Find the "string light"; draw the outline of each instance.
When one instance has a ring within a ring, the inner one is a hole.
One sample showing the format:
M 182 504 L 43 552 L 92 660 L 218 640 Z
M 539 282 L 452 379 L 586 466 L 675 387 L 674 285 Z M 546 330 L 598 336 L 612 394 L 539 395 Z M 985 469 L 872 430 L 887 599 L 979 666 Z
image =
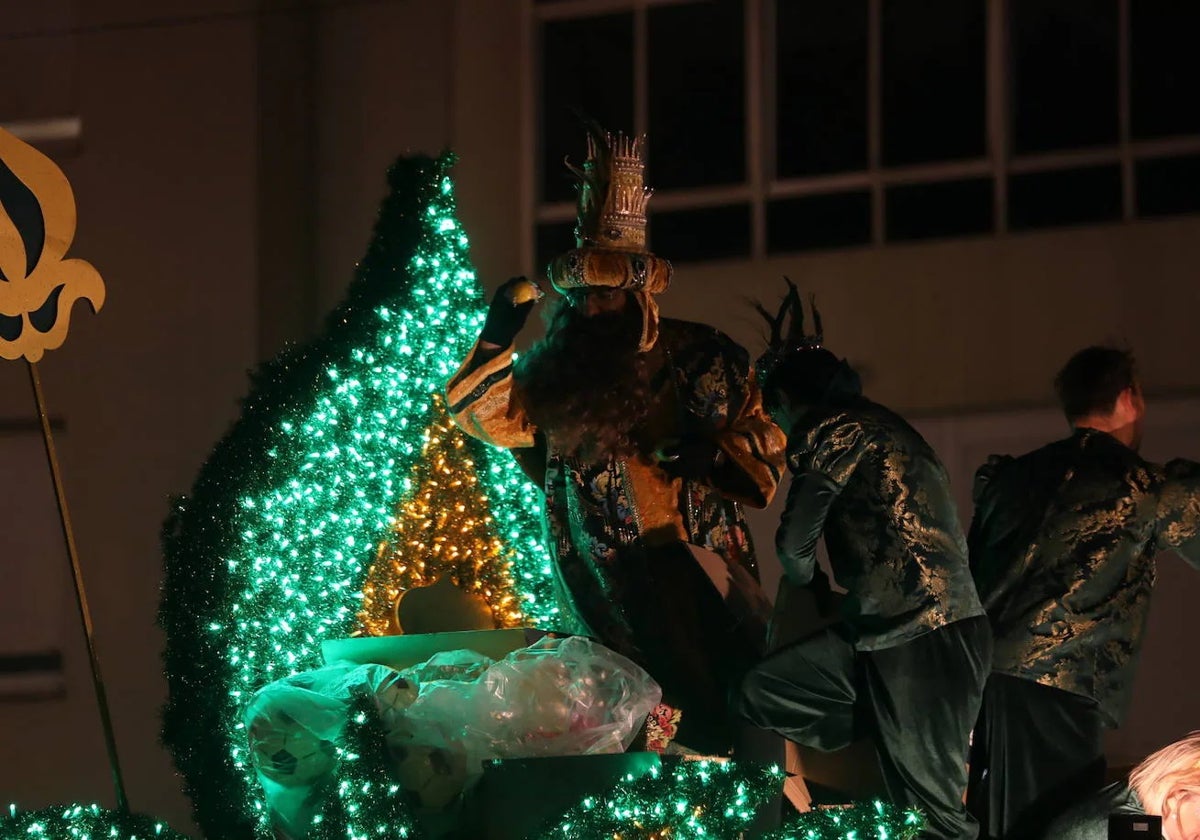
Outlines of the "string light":
M 783 782 L 783 772 L 777 767 L 745 766 L 727 761 L 689 760 L 670 764 L 641 777 L 628 776 L 605 794 L 586 797 L 541 835 L 542 840 L 594 840 L 599 837 L 617 840 L 711 840 L 733 837 L 750 825 L 757 808 L 777 793 Z
M 436 418 L 426 432 L 424 444 L 407 486 L 411 488 L 395 519 L 390 535 L 379 547 L 376 561 L 369 569 L 363 591 L 360 620 L 365 631 L 375 636 L 393 632 L 393 607 L 402 591 L 430 584 L 447 573 L 458 588 L 485 598 L 499 627 L 519 627 L 526 621 L 512 571 L 515 552 L 498 536 L 470 449 L 467 436 L 450 421 L 440 395 L 433 395 Z
M 843 807 L 821 807 L 799 815 L 785 829 L 767 834 L 764 840 L 915 840 L 926 824 L 920 809 L 899 807 L 879 800 Z
M 0 840 L 125 840 L 186 840 L 185 836 L 174 831 L 163 823 L 148 816 L 105 809 L 96 804 L 76 804 L 67 806 L 58 806 L 32 811 L 21 811 L 14 805 L 9 806 L 7 815 L 0 819 Z
M 380 212 L 372 242 L 342 305 L 333 312 L 320 339 L 289 350 L 257 371 L 241 417 L 204 466 L 189 497 L 177 501 L 164 529 L 165 582 L 159 620 L 167 634 L 165 665 L 170 691 L 162 735 L 182 773 L 202 831 L 223 840 L 271 836 L 270 817 L 249 757 L 240 711 L 255 691 L 270 682 L 321 665 L 321 642 L 360 630 L 360 612 L 368 630 L 379 632 L 378 618 L 392 591 L 427 579 L 429 566 L 446 558 L 453 573 L 485 593 L 501 622 L 555 629 L 562 625 L 542 536 L 540 496 L 507 453 L 453 434 L 437 395 L 469 350 L 483 322 L 483 293 L 467 258 L 468 241 L 457 222 L 449 157 L 403 159 L 389 172 L 390 193 Z M 462 510 L 444 518 L 439 509 L 457 490 Z M 458 536 L 427 534 L 436 525 L 459 529 Z M 351 785 L 340 799 L 362 810 Z M 377 573 L 368 581 L 368 570 L 378 557 Z
M 241 712 L 255 691 L 270 682 L 321 665 L 320 642 L 362 630 L 376 632 L 395 592 L 446 570 L 486 597 L 500 622 L 556 629 L 568 621 L 554 595 L 550 556 L 541 539 L 541 498 L 506 451 L 486 448 L 452 429 L 438 395 L 483 325 L 483 293 L 467 260 L 467 240 L 457 222 L 448 155 L 438 159 L 402 159 L 389 173 L 390 194 L 382 206 L 373 240 L 342 305 L 331 314 L 321 339 L 285 352 L 256 371 L 240 418 L 203 467 L 189 496 L 175 501 L 163 533 L 165 575 L 159 618 L 166 634 L 165 669 L 169 687 L 163 730 L 204 835 L 225 840 L 266 840 L 272 836 L 269 811 L 251 763 Z M 696 761 L 649 780 L 630 780 L 622 789 L 574 808 L 553 837 L 723 838 L 745 823 L 764 790 L 778 783 L 778 769 L 766 776 L 730 765 Z M 311 840 L 421 835 L 398 788 L 389 781 L 386 756 L 368 734 L 370 718 L 356 712 L 337 769 L 307 836 Z M 42 836 L 83 840 L 122 835 L 59 832 Z M 585 829 L 601 823 L 615 828 L 608 835 Z

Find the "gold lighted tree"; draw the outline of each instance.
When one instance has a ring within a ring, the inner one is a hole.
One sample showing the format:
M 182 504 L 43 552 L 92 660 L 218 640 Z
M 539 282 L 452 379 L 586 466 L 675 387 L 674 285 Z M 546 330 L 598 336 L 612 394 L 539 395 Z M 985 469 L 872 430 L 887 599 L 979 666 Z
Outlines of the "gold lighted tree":
M 386 635 L 398 632 L 393 609 L 400 594 L 409 589 L 430 585 L 447 574 L 462 591 L 482 596 L 490 607 L 498 627 L 519 627 L 525 623 L 511 573 L 512 553 L 496 534 L 486 496 L 481 491 L 466 436 L 452 422 L 440 397 L 434 394 L 434 419 L 425 435 L 422 454 L 411 471 L 411 490 L 400 503 L 390 535 L 377 548 L 376 558 L 366 577 L 359 620 L 363 634 Z

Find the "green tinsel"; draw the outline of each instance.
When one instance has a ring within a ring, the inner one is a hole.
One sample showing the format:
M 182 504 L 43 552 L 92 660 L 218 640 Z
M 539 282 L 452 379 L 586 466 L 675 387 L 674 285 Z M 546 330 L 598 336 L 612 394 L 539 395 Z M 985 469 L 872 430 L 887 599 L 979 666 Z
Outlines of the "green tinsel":
M 468 262 L 467 239 L 455 217 L 450 157 L 400 159 L 389 172 L 389 194 L 382 205 L 371 243 L 342 304 L 329 316 L 322 336 L 307 345 L 291 348 L 256 370 L 239 419 L 202 468 L 188 497 L 175 500 L 163 530 L 165 574 L 159 618 L 166 635 L 164 662 L 169 691 L 161 738 L 173 755 L 203 833 L 215 840 L 246 840 L 271 837 L 269 813 L 250 758 L 241 712 L 254 692 L 269 682 L 321 665 L 321 640 L 346 636 L 354 629 L 362 585 L 376 548 L 389 531 L 398 502 L 404 498 L 434 412 L 432 399 L 467 353 L 483 322 L 483 293 Z M 497 535 L 514 551 L 512 575 L 521 589 L 523 610 L 532 625 L 554 628 L 558 609 L 549 575 L 551 560 L 541 540 L 540 499 L 507 452 L 469 443 Z M 350 786 L 341 797 L 347 806 L 365 808 L 368 797 Z
M 878 800 L 872 802 L 860 802 L 845 808 L 820 808 L 801 814 L 784 829 L 771 833 L 762 840 L 914 840 L 926 824 L 919 809 L 898 807 Z
M 627 779 L 606 792 L 586 798 L 541 835 L 540 840 L 595 840 L 599 838 L 619 838 L 625 840 L 660 838 L 679 840 L 731 838 L 749 825 L 758 806 L 777 793 L 783 782 L 783 773 L 778 767 L 742 766 L 735 763 L 694 760 L 668 764 L 646 776 Z
M 381 837 L 420 840 L 424 835 L 406 800 L 404 792 L 390 775 L 385 733 L 372 698 L 363 696 L 353 701 L 348 722 L 340 740 L 338 777 L 324 791 L 324 812 L 318 817 L 309 837 L 336 840 L 367 840 Z
M 14 806 L 9 806 L 9 816 L 0 819 L 0 840 L 105 840 L 110 837 L 119 840 L 188 840 L 185 836 L 176 832 L 162 822 L 148 816 L 105 809 L 96 804 L 55 806 L 33 811 L 20 811 Z

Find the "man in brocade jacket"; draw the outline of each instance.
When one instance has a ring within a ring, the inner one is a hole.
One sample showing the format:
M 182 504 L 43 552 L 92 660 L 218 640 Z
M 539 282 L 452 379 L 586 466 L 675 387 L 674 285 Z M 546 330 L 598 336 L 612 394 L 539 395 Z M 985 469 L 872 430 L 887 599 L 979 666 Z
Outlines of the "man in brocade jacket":
M 836 751 L 865 736 L 874 743 L 888 796 L 897 803 L 922 808 L 928 821 L 922 838 L 975 838 L 978 828 L 962 804 L 967 782 L 965 757 L 990 663 L 990 633 L 968 569 L 965 543 L 944 467 L 924 439 L 898 415 L 862 396 L 857 373 L 821 346 L 819 315 L 816 336 L 804 336 L 800 299 L 793 285 L 773 327 L 772 350 L 762 360 L 764 403 L 788 433 L 788 465 L 793 477 L 775 546 L 789 584 L 828 593 L 828 581 L 816 563 L 817 542 L 823 535 L 835 581 L 847 590 L 838 622 L 816 635 L 779 650 L 750 671 L 743 684 L 738 712 L 748 721 L 818 750 Z M 790 305 L 793 317 L 786 342 L 781 336 L 782 321 Z
M 1155 554 L 1174 549 L 1193 565 L 1200 565 L 1200 464 L 1174 460 L 1163 468 L 1138 457 L 1145 406 L 1130 352 L 1093 346 L 1074 355 L 1055 380 L 1064 412 L 1074 431 L 1070 437 L 1017 458 L 993 456 L 976 474 L 975 513 L 968 540 L 973 574 L 995 634 L 995 658 L 972 748 L 970 806 L 993 838 L 1037 837 L 1057 812 L 1099 787 L 1104 782 L 1103 730 L 1120 724 L 1128 703 L 1155 577 Z
M 565 299 L 549 322 L 545 338 L 514 366 L 512 344 L 533 305 L 527 280 L 515 277 L 495 294 L 479 341 L 447 387 L 450 412 L 465 431 L 492 445 L 509 448 L 544 488 L 549 541 L 560 580 L 588 634 L 644 666 L 664 689 L 664 701 L 683 712 L 677 737 L 679 744 L 710 753 L 727 753 L 734 738 L 726 704 L 732 685 L 761 651 L 764 640 L 732 614 L 687 548 L 690 543 L 709 550 L 756 581 L 758 568 L 741 504 L 763 507 L 771 500 L 783 468 L 784 435 L 764 413 L 747 352 L 713 327 L 660 318 L 654 296 L 668 288 L 672 266 L 645 249 L 645 202 L 640 141 L 593 132 L 581 178 L 577 248 L 553 260 L 548 276 Z

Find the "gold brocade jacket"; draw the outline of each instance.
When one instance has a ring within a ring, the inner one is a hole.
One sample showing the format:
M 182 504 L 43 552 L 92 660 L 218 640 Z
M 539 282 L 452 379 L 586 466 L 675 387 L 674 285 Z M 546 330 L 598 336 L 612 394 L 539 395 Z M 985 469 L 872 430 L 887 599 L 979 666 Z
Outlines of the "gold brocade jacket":
M 808 410 L 789 434 L 788 465 L 793 475 L 785 512 L 777 533 L 776 548 L 790 582 L 806 586 L 817 573 L 816 549 L 819 538 L 824 537 L 834 578 L 848 592 L 841 608 L 859 650 L 878 650 L 900 645 L 939 627 L 984 614 L 967 563 L 966 546 L 944 466 L 922 436 L 897 414 L 864 398 L 849 405 Z
M 1082 428 L 1071 437 L 1016 458 L 994 456 L 976 473 L 975 514 L 969 537 L 972 570 L 995 634 L 994 671 L 1095 699 L 1111 725 L 1119 725 L 1127 708 L 1156 575 L 1155 554 L 1173 550 L 1200 568 L 1200 464 L 1180 460 L 1161 466 L 1146 461 L 1107 433 Z
M 637 645 L 621 605 L 629 582 L 625 571 L 647 546 L 683 541 L 702 546 L 757 575 L 757 561 L 741 504 L 765 508 L 774 494 L 784 466 L 784 434 L 765 414 L 746 351 L 713 327 L 662 318 L 656 351 L 666 360 L 657 384 L 652 383 L 659 411 L 647 421 L 676 436 L 701 434 L 714 440 L 725 458 L 706 483 L 670 477 L 647 455 L 586 461 L 555 451 L 553 430 L 538 429 L 529 419 L 514 388 L 512 347 L 477 365 L 474 350 L 448 384 L 447 400 L 453 418 L 467 433 L 495 446 L 513 449 L 518 461 L 543 485 L 548 542 L 557 562 L 557 572 L 583 627 L 567 628 L 590 633 L 620 652 L 637 659 Z

